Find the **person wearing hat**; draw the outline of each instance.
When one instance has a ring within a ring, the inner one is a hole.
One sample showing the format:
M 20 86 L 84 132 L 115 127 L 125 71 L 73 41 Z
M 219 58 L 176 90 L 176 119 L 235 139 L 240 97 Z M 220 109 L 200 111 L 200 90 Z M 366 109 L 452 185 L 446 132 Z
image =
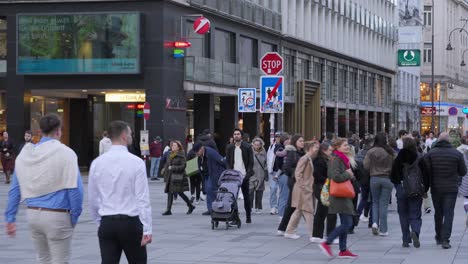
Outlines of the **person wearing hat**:
M 216 197 L 215 193 L 218 188 L 218 182 L 219 178 L 223 172 L 226 168 L 226 163 L 225 165 L 224 159 L 217 151 L 212 148 L 208 146 L 204 146 L 200 143 L 196 143 L 191 150 L 198 156 L 198 164 L 199 170 L 203 178 L 204 190 L 206 192 L 207 196 L 206 202 L 208 211 L 204 212 L 203 215 L 210 215 L 212 208 L 212 204 Z
M 205 129 L 201 135 L 197 137 L 197 143 L 201 143 L 203 146 L 207 146 L 219 152 L 219 150 L 216 143 L 213 138 L 212 134 L 209 129 Z
M 150 169 L 150 174 L 151 180 L 158 180 L 158 177 L 157 179 L 162 153 L 162 145 L 160 136 L 156 136 L 153 142 L 149 145 L 150 155 L 151 166 Z

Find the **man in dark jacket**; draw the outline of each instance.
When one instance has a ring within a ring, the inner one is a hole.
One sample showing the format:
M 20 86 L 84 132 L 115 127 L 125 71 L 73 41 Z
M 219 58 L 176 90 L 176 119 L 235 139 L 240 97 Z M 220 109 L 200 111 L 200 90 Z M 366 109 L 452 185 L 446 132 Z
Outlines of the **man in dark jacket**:
M 204 188 L 205 193 L 206 192 L 206 197 L 207 207 L 208 211 L 203 213 L 203 215 L 210 215 L 212 208 L 212 204 L 216 197 L 215 194 L 218 188 L 218 182 L 219 178 L 225 169 L 226 165 L 222 156 L 216 151 L 210 147 L 198 143 L 193 146 L 192 150 L 198 157 L 198 164 L 199 170 L 203 178 Z
M 462 176 L 466 175 L 467 171 L 463 155 L 449 144 L 449 134 L 444 132 L 439 137 L 437 142 L 424 158 L 424 180 L 427 191 L 430 186 L 435 212 L 434 217 L 435 223 L 436 241 L 438 245 L 442 244 L 443 249 L 450 249 L 450 239 L 454 215 L 454 210 L 456 202 L 458 190 L 458 176 Z
M 249 181 L 250 177 L 254 174 L 253 169 L 253 151 L 251 145 L 242 140 L 243 132 L 239 129 L 235 129 L 233 133 L 233 137 L 234 143 L 228 146 L 226 152 L 226 160 L 227 168 L 237 170 L 241 172 L 244 177 L 243 182 L 241 187 L 244 198 L 244 206 L 246 213 L 246 223 L 251 223 L 251 209 L 249 193 Z

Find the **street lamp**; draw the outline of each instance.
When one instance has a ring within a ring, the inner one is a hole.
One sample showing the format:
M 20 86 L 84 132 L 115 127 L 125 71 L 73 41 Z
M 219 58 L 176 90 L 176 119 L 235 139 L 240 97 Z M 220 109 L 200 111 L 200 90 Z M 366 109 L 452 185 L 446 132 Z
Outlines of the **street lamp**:
M 465 49 L 462 54 L 462 60 L 460 66 L 464 67 L 465 65 L 466 67 L 466 64 L 464 60 L 464 57 L 467 50 L 468 52 L 468 49 Z
M 434 52 L 434 41 L 435 35 L 434 31 L 435 29 L 434 25 L 435 23 L 434 18 L 435 18 L 434 14 L 435 10 L 434 5 L 434 0 L 432 0 L 432 16 L 431 20 L 432 24 L 432 29 L 431 46 L 432 44 L 431 53 L 431 105 L 432 109 L 431 114 L 431 129 L 434 134 L 435 132 L 435 122 L 434 117 L 435 119 L 434 102 Z M 449 45 L 450 43 L 450 35 L 449 37 Z M 440 112 L 440 107 L 439 110 Z M 440 125 L 439 128 L 440 130 Z
M 460 33 L 465 32 L 467 35 L 468 33 L 468 31 L 463 28 L 466 26 L 466 21 L 465 24 L 462 28 L 456 28 L 451 31 L 449 35 L 449 43 L 447 45 L 446 50 L 449 51 L 453 50 L 453 48 L 451 44 L 451 37 L 454 32 L 458 30 Z

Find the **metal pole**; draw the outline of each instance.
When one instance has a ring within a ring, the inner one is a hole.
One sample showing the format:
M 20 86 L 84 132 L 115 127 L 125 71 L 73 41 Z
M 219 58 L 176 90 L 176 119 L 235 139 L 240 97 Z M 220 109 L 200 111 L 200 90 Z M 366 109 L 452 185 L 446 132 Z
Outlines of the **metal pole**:
M 435 132 L 435 121 L 434 100 L 435 90 L 434 71 L 434 27 L 435 22 L 434 19 L 434 10 L 435 12 L 434 5 L 434 0 L 432 0 L 432 40 L 431 59 L 431 91 L 432 97 L 431 95 L 432 106 L 431 129 L 434 134 Z M 439 129 L 440 131 L 440 127 L 439 125 Z
M 276 114 L 272 113 L 270 115 L 270 144 L 272 145 L 274 143 L 275 135 L 275 115 Z

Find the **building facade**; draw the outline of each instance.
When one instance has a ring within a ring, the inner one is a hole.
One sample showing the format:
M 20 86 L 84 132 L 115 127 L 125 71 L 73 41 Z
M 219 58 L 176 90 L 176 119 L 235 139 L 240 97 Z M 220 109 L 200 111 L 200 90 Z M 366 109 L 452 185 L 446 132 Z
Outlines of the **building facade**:
M 432 1 L 424 0 L 424 35 L 423 62 L 420 91 L 421 95 L 422 114 L 421 121 L 421 131 L 426 133 L 431 130 L 431 124 L 432 118 L 430 111 L 426 111 L 427 107 L 432 107 L 431 70 L 431 64 L 434 59 L 434 105 L 436 112 L 434 120 L 435 126 L 433 129 L 436 133 L 454 129 L 462 133 L 468 128 L 466 116 L 459 114 L 468 103 L 468 70 L 464 62 L 467 60 L 465 52 L 468 47 L 468 28 L 464 19 L 468 19 L 468 2 L 463 0 L 448 0 L 434 1 L 435 7 L 432 6 Z M 431 41 L 432 33 L 432 27 L 434 27 L 435 42 L 433 46 Z M 456 109 L 449 112 L 443 110 L 448 106 Z M 448 43 L 452 49 L 447 50 Z M 433 55 L 431 50 L 434 49 Z

